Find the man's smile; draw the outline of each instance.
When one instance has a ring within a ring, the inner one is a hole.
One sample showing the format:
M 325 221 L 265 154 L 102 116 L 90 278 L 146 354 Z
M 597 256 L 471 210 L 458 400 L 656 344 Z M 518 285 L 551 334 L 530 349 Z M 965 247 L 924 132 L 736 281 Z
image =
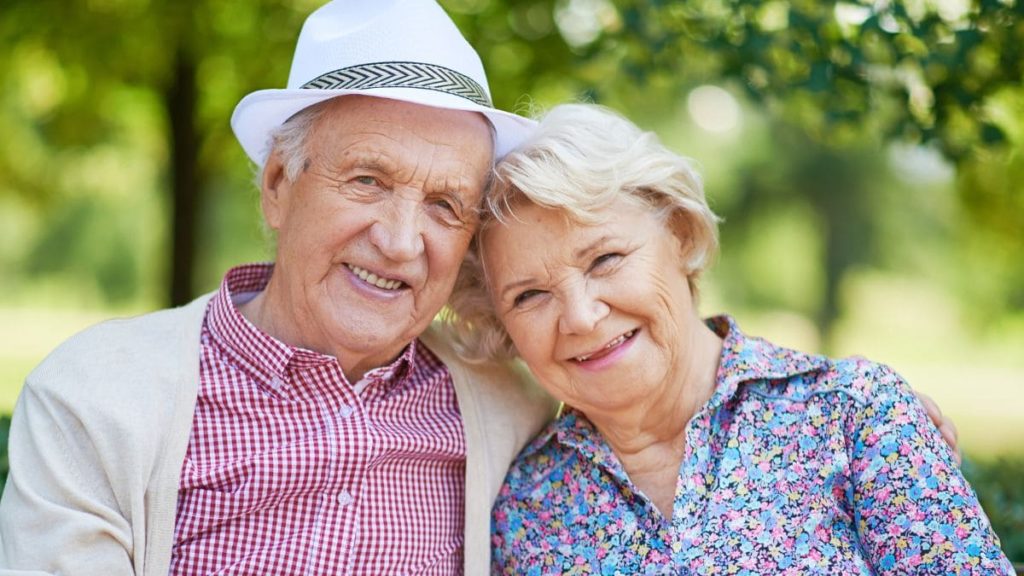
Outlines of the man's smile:
M 398 290 L 407 287 L 406 283 L 400 280 L 381 277 L 365 269 L 355 265 L 346 263 L 345 266 L 350 270 L 358 277 L 362 280 L 378 288 L 391 291 Z

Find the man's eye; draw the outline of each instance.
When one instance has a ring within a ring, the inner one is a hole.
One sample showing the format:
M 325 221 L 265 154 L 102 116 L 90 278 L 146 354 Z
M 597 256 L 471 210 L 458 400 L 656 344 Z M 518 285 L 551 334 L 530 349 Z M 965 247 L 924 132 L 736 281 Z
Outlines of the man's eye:
M 530 300 L 543 293 L 539 290 L 527 290 L 516 295 L 513 301 L 513 306 L 518 307 L 526 303 Z
M 458 214 L 453 204 L 449 201 L 445 199 L 439 199 L 434 202 L 434 205 L 452 214 Z
M 472 224 L 473 215 L 471 211 L 467 212 L 462 205 L 457 199 L 447 196 L 439 196 L 430 200 L 429 204 L 437 219 L 446 225 L 460 228 Z
M 379 184 L 379 182 L 376 177 L 370 176 L 362 175 L 354 178 L 354 181 L 360 184 L 368 186 L 375 186 Z

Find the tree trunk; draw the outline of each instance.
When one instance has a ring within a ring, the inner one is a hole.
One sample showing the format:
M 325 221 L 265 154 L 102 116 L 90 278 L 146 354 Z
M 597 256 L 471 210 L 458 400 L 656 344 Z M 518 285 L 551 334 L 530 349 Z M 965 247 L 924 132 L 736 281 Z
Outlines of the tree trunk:
M 179 48 L 177 52 L 173 79 L 165 94 L 165 104 L 170 124 L 171 239 L 171 254 L 169 276 L 169 304 L 173 306 L 184 304 L 193 298 L 193 271 L 195 262 L 200 205 L 200 184 L 198 170 L 198 136 L 195 123 L 195 111 L 197 98 L 196 75 L 196 65 L 187 50 Z

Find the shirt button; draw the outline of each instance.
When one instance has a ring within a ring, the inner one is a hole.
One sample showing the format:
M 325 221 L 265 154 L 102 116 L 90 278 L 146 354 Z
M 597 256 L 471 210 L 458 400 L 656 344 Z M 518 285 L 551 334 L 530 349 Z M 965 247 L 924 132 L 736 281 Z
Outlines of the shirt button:
M 361 395 L 366 388 L 370 385 L 371 381 L 368 377 L 364 377 L 364 378 L 358 381 L 353 387 L 356 395 Z
M 342 419 L 346 419 L 351 416 L 354 410 L 351 406 L 343 406 L 339 411 L 339 415 Z
M 337 499 L 338 503 L 342 506 L 347 506 L 353 502 L 353 498 L 349 492 L 343 490 L 337 495 Z

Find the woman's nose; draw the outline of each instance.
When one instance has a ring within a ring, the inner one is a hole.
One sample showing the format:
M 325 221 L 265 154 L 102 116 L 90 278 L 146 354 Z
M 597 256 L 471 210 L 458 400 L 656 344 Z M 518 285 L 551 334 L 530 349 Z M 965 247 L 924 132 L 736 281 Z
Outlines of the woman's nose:
M 562 309 L 559 321 L 559 330 L 564 334 L 584 334 L 590 332 L 610 312 L 607 304 L 584 286 L 567 294 L 562 304 Z

